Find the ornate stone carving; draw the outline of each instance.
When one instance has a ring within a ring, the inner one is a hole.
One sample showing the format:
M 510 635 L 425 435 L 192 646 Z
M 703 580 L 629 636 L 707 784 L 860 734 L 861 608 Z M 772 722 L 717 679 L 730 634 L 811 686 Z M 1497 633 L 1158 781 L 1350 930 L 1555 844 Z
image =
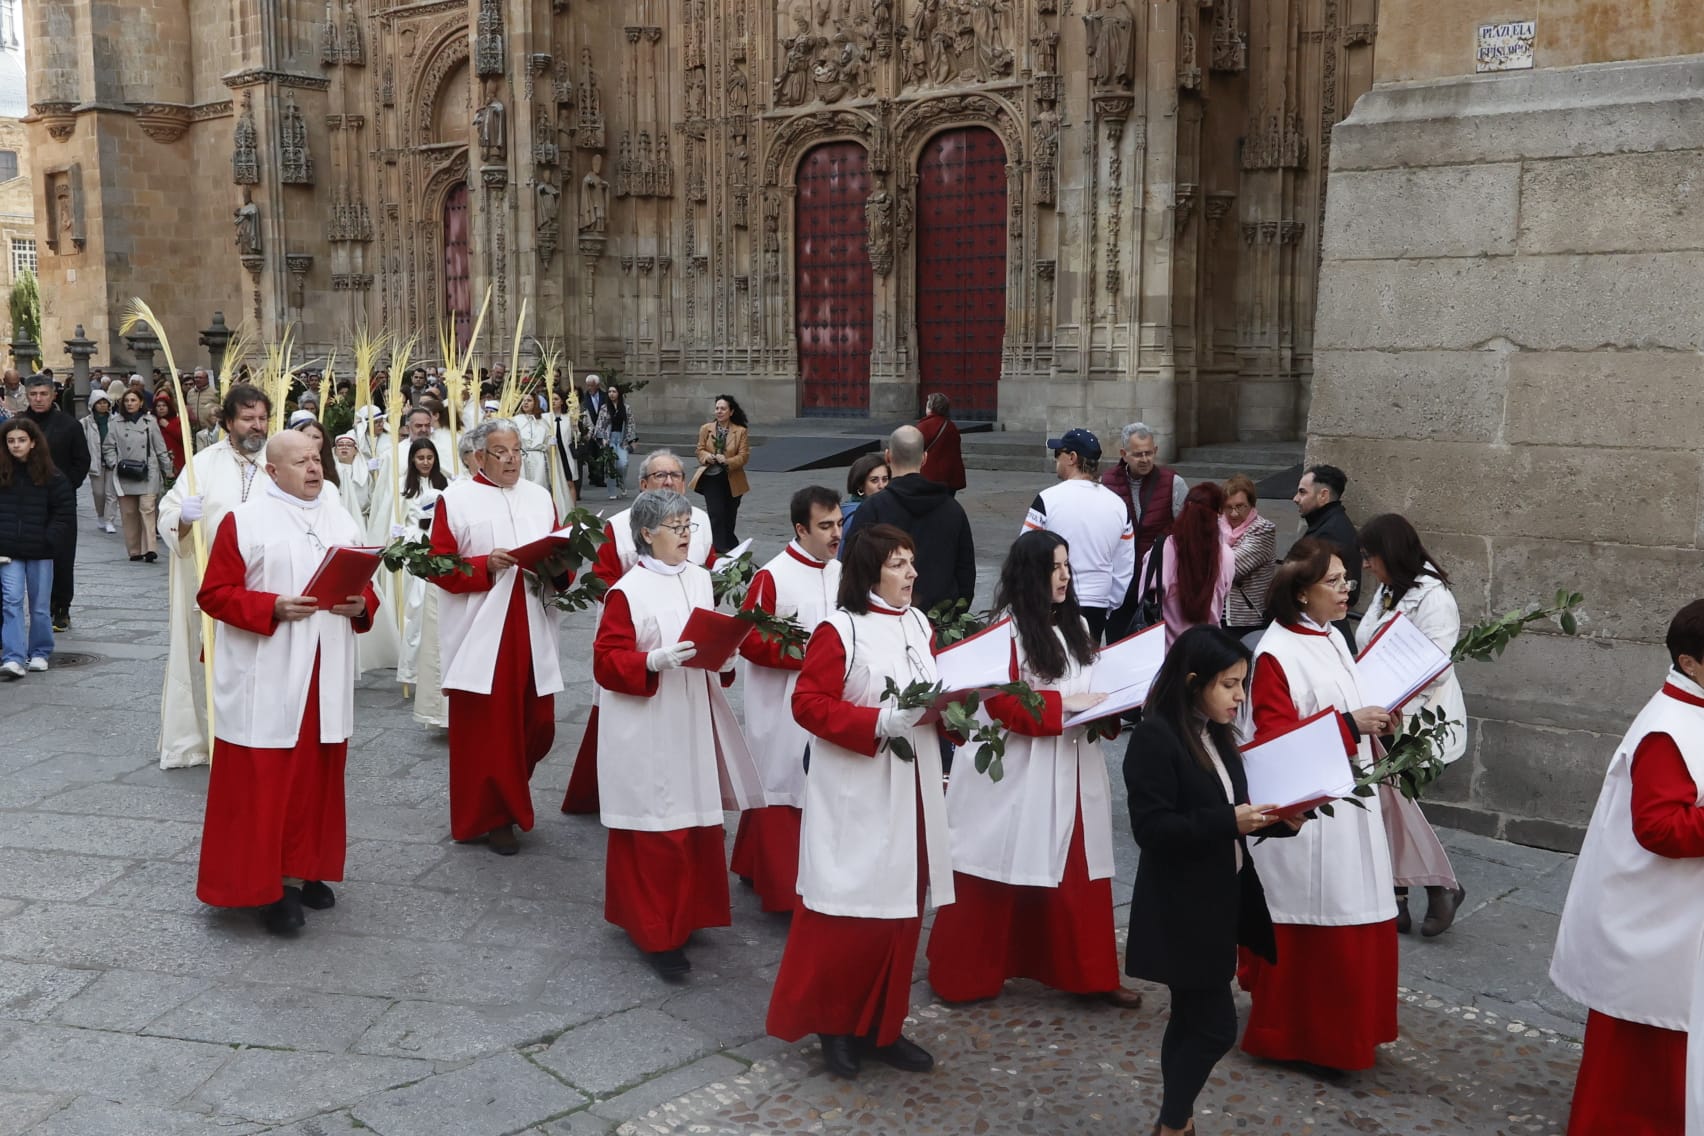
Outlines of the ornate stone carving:
M 501 77 L 505 72 L 504 31 L 500 0 L 481 0 L 476 26 L 475 73 L 481 79 Z
M 1238 25 L 1238 0 L 1221 0 L 1214 8 L 1211 71 L 1222 73 L 1240 73 L 1247 68 L 1247 38 Z
M 355 10 L 353 0 L 345 0 L 345 13 L 341 60 L 347 66 L 364 66 L 366 61 L 365 40 L 359 16 Z
M 593 153 L 591 168 L 582 180 L 578 205 L 578 228 L 580 232 L 602 234 L 606 231 L 610 192 L 610 184 L 601 177 L 602 154 Z
M 1299 243 L 1305 230 L 1305 222 L 1289 220 L 1278 223 L 1277 234 L 1279 241 L 1284 245 L 1294 245 Z
M 1024 132 L 1004 103 L 987 95 L 973 93 L 932 98 L 909 103 L 896 118 L 893 129 L 895 137 L 900 140 L 902 153 L 907 142 L 915 142 L 945 125 L 976 123 L 990 126 L 1000 137 L 1009 163 L 1016 164 L 1025 160 Z
M 331 284 L 334 291 L 367 291 L 371 289 L 374 279 L 373 274 L 359 273 L 332 273 L 331 278 Z
M 554 99 L 559 106 L 570 106 L 575 102 L 574 94 L 575 88 L 568 61 L 564 58 L 556 61 L 554 65 L 553 78 Z
M 534 111 L 534 131 L 533 164 L 537 167 L 553 167 L 560 161 L 560 151 L 558 145 L 551 139 L 555 137 L 548 108 L 544 106 L 535 106 Z
M 243 109 L 235 124 L 232 162 L 234 183 L 240 185 L 254 185 L 259 183 L 258 133 L 253 113 L 251 92 L 245 91 L 243 95 Z
M 283 184 L 312 185 L 314 181 L 314 165 L 309 147 L 306 122 L 298 105 L 291 99 L 284 104 L 280 118 L 280 176 Z
M 655 196 L 662 199 L 673 199 L 675 175 L 671 146 L 665 127 L 659 135 L 654 192 Z
M 332 0 L 327 0 L 321 30 L 320 62 L 324 66 L 336 66 L 341 60 L 340 28 L 334 12 Z
M 305 279 L 313 264 L 313 256 L 306 254 L 286 254 L 286 266 L 291 278 L 290 306 L 298 310 L 305 306 Z
M 1229 214 L 1235 199 L 1235 194 L 1221 192 L 1208 194 L 1205 204 L 1205 215 L 1209 228 L 1210 235 L 1216 235 L 1223 219 Z
M 642 129 L 637 137 L 634 153 L 631 187 L 633 196 L 646 197 L 653 196 L 655 191 L 655 163 L 650 132 Z
M 481 168 L 481 182 L 488 190 L 500 191 L 507 187 L 508 181 L 508 170 L 505 166 L 488 165 Z
M 242 194 L 242 202 L 234 212 L 233 217 L 235 229 L 235 244 L 241 256 L 259 256 L 262 252 L 259 207 L 253 202 L 251 191 L 245 187 Z
M 750 106 L 749 83 L 742 67 L 736 65 L 729 68 L 726 93 L 727 109 L 730 114 L 743 116 L 748 113 Z
M 1191 183 L 1179 183 L 1175 189 L 1175 205 L 1174 212 L 1175 234 L 1180 238 L 1185 234 L 1195 206 L 1198 194 L 1198 187 Z
M 495 84 L 489 84 L 490 89 L 487 100 L 474 117 L 482 160 L 488 163 L 503 163 L 507 157 L 506 108 L 496 93 Z
M 1192 8 L 1186 6 L 1180 14 L 1181 19 L 1177 76 L 1178 87 L 1182 90 L 1199 91 L 1202 84 L 1202 69 L 1199 62 L 1195 15 Z
M 878 187 L 867 198 L 865 208 L 867 232 L 867 250 L 873 269 L 877 275 L 886 276 L 892 271 L 894 252 L 893 231 L 894 209 L 892 196 L 887 189 Z
M 353 197 L 341 187 L 337 192 L 328 214 L 326 232 L 328 242 L 370 242 L 373 238 L 373 228 L 368 207 L 357 195 Z
M 561 191 L 555 184 L 546 179 L 540 179 L 535 186 L 535 228 L 536 232 L 535 247 L 543 266 L 548 268 L 556 250 L 560 231 L 559 210 Z
M 795 31 L 791 37 L 781 41 L 779 71 L 773 83 L 773 101 L 776 106 L 797 106 L 805 103 L 810 93 L 811 70 L 816 53 L 827 42 L 812 29 L 808 17 L 802 12 L 794 12 Z
M 139 126 L 148 137 L 158 142 L 169 143 L 177 141 L 187 130 L 192 118 L 191 108 L 177 104 L 150 103 L 137 105 L 136 115 Z
M 631 132 L 624 130 L 618 145 L 618 152 L 614 190 L 614 195 L 619 198 L 632 196 L 634 175 Z
M 577 96 L 577 121 L 575 133 L 575 144 L 579 149 L 602 150 L 605 145 L 605 127 L 600 95 L 590 49 L 585 47 L 581 54 L 582 77 L 578 85 Z
M 1083 17 L 1086 29 L 1090 76 L 1096 89 L 1129 90 L 1134 74 L 1133 53 L 1136 23 L 1135 16 L 1127 0 L 1089 0 L 1089 10 Z
M 43 123 L 53 141 L 63 142 L 69 139 L 74 131 L 77 117 L 74 111 L 76 104 L 72 102 L 43 102 L 31 104 L 31 115 Z
M 1301 168 L 1306 163 L 1307 145 L 1299 113 L 1287 113 L 1282 115 L 1265 113 L 1264 108 L 1258 106 L 1250 114 L 1251 131 L 1244 144 L 1242 167 L 1246 170 Z
M 1050 105 L 1038 111 L 1034 122 L 1033 133 L 1035 181 L 1035 198 L 1038 205 L 1055 205 L 1057 200 L 1058 180 L 1057 170 L 1060 123 L 1059 113 Z
M 864 114 L 848 110 L 824 110 L 785 119 L 773 133 L 764 162 L 763 185 L 776 185 L 783 160 L 796 160 L 803 147 L 813 139 L 851 136 L 868 139 L 874 130 L 874 121 Z M 931 99 L 931 103 L 944 101 Z

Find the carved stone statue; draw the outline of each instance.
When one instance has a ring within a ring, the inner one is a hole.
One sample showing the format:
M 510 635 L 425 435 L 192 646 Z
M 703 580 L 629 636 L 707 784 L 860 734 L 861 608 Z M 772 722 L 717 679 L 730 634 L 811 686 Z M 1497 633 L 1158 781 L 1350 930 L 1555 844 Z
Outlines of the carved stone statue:
M 234 211 L 235 243 L 241 255 L 258 255 L 262 252 L 260 230 L 259 208 L 252 200 L 251 192 L 245 186 L 241 205 Z
M 603 234 L 606 230 L 610 188 L 608 182 L 601 177 L 602 155 L 594 153 L 590 170 L 581 181 L 578 216 L 578 228 L 580 232 Z
M 914 82 L 946 83 L 954 77 L 958 49 L 958 34 L 954 7 L 943 0 L 923 0 L 916 9 L 911 28 L 911 77 Z
M 489 163 L 500 163 L 506 160 L 506 108 L 492 87 L 488 101 L 475 114 L 474 122 L 477 129 L 482 160 Z
M 1057 198 L 1057 165 L 1060 116 L 1052 106 L 1042 108 L 1034 120 L 1034 139 L 1036 200 L 1038 204 L 1053 205 Z
M 802 13 L 795 13 L 796 31 L 793 37 L 784 41 L 784 49 L 780 72 L 774 81 L 774 101 L 777 106 L 796 106 L 805 103 L 809 95 L 812 61 L 815 53 L 825 41 L 812 32 L 807 17 Z
M 967 0 L 967 15 L 974 42 L 970 55 L 971 71 L 975 78 L 984 82 L 1012 74 L 1014 62 L 1013 53 L 1004 45 L 1000 14 L 1008 6 L 1005 0 Z
M 884 188 L 877 188 L 866 199 L 867 249 L 873 269 L 879 275 L 886 276 L 891 271 L 893 263 L 893 220 L 894 208 L 891 194 Z
M 1084 16 L 1090 60 L 1090 75 L 1097 86 L 1124 89 L 1130 86 L 1133 78 L 1132 49 L 1134 38 L 1135 18 L 1127 0 L 1090 0 L 1091 8 Z
M 540 230 L 555 227 L 558 222 L 560 189 L 547 180 L 540 180 L 536 186 L 536 227 Z

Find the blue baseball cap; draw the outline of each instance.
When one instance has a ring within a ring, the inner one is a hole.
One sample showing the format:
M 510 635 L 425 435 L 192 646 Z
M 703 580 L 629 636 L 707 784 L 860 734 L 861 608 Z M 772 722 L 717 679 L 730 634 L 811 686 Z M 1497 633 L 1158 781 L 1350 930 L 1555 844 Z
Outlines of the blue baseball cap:
M 1049 449 L 1056 452 L 1063 451 L 1073 452 L 1090 461 L 1098 461 L 1102 455 L 1102 449 L 1097 437 L 1087 429 L 1073 428 L 1059 438 L 1051 438 L 1046 441 Z

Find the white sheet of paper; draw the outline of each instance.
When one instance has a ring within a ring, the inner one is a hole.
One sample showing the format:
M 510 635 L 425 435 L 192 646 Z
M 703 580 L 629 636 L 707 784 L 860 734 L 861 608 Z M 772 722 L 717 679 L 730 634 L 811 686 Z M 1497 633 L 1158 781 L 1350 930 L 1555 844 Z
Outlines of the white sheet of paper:
M 1081 725 L 1141 707 L 1165 658 L 1164 626 L 1157 624 L 1148 629 L 1101 648 L 1091 671 L 1091 691 L 1108 693 L 1106 701 L 1064 720 L 1065 727 Z
M 1357 676 L 1362 695 L 1372 704 L 1393 712 L 1397 710 L 1450 665 L 1449 656 L 1405 615 L 1397 613 L 1382 629 L 1357 661 Z
M 728 552 L 718 556 L 715 566 L 710 571 L 719 572 L 733 564 L 737 559 L 751 548 L 753 543 L 753 538 L 747 538 Z
M 1252 804 L 1276 805 L 1281 809 L 1322 798 L 1335 798 L 1349 795 L 1354 787 L 1354 771 L 1345 754 L 1343 737 L 1335 710 L 1327 710 L 1300 726 L 1267 741 L 1244 747 L 1241 754 L 1247 780 L 1249 800 Z
M 940 652 L 935 658 L 937 673 L 945 691 L 951 692 L 981 689 L 1010 682 L 1011 648 L 1010 619 L 1003 619 L 976 635 L 960 641 Z

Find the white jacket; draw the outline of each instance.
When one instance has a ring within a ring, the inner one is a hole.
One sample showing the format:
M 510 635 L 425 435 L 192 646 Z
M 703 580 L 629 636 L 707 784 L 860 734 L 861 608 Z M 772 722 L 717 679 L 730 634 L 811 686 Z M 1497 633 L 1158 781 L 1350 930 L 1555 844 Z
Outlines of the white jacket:
M 1385 586 L 1380 584 L 1374 590 L 1357 632 L 1357 651 L 1363 651 L 1382 627 L 1400 611 L 1448 655 L 1460 637 L 1460 616 L 1458 606 L 1449 588 L 1434 576 L 1422 576 L 1389 612 L 1384 609 Z M 1460 682 L 1452 666 L 1402 708 L 1405 719 L 1423 708 L 1441 712 L 1459 726 L 1451 735 L 1442 755 L 1445 763 L 1453 763 L 1466 753 L 1468 721 Z

